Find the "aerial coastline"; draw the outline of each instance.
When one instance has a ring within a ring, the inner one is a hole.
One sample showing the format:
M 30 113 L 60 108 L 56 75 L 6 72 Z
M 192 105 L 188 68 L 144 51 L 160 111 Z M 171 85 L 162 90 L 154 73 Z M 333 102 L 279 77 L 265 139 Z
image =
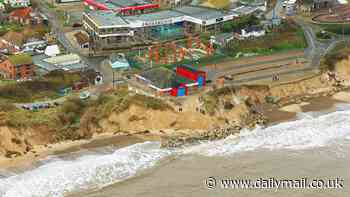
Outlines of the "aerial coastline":
M 350 72 L 350 1 L 340 0 L 170 0 L 166 1 L 144 0 L 6 0 L 0 2 L 0 196 L 86 196 L 96 196 L 95 190 L 106 196 L 119 196 L 123 193 L 162 195 L 162 192 L 183 191 L 184 196 L 206 196 L 211 191 L 196 182 L 200 178 L 227 175 L 227 169 L 237 176 L 275 175 L 281 178 L 297 175 L 343 175 L 333 168 L 346 169 L 349 154 Z M 319 161 L 325 166 L 314 166 L 313 161 Z M 161 181 L 167 176 L 176 180 Z M 271 196 L 283 196 L 278 191 Z M 174 188 L 169 189 L 170 183 L 174 183 Z M 296 160 L 287 161 L 287 156 Z M 236 157 L 226 157 L 238 153 Z M 188 175 L 197 178 L 184 178 Z

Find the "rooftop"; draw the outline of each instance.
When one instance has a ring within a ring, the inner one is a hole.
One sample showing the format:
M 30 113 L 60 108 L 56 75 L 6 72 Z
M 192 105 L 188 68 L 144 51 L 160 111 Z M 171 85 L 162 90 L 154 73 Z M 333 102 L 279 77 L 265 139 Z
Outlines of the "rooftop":
M 81 45 L 86 43 L 89 42 L 89 38 L 88 35 L 85 34 L 81 32 L 77 32 L 79 33 L 74 34 L 75 38 L 76 38 L 78 43 Z
M 90 0 L 90 2 L 94 2 L 98 4 L 104 5 L 106 7 L 111 10 L 125 7 L 139 5 L 143 5 L 151 3 L 149 1 L 141 0 L 108 0 L 110 1 L 102 0 Z
M 209 8 L 193 6 L 185 6 L 183 7 L 182 7 L 175 9 L 176 11 L 185 15 L 189 16 L 203 20 L 207 20 L 212 19 L 223 17 L 225 14 L 222 12 L 218 10 Z
M 218 19 L 228 15 L 236 15 L 233 12 L 229 13 L 225 13 L 221 11 L 214 9 L 201 7 L 189 6 L 185 6 L 180 8 L 169 10 L 164 10 L 157 12 L 148 13 L 139 15 L 129 16 L 121 16 L 114 12 L 99 11 L 87 12 L 85 13 L 99 26 L 126 26 L 133 23 L 140 23 L 154 21 L 158 21 L 176 18 L 179 17 L 184 17 L 186 16 L 194 18 L 196 22 L 201 23 L 203 22 L 197 20 L 205 20 Z
M 264 29 L 260 26 L 254 25 L 256 26 L 251 26 L 244 29 L 246 32 L 252 32 L 263 31 Z
M 114 12 L 98 11 L 93 11 L 95 12 L 91 12 L 85 13 L 90 17 L 91 17 L 98 26 L 120 26 L 129 24 L 124 20 L 123 17 L 119 16 L 115 13 Z
M 9 56 L 9 61 L 13 64 L 17 66 L 24 65 L 28 65 L 33 63 L 31 56 L 25 53 L 23 53 L 21 54 L 13 55 Z
M 143 0 L 109 0 L 110 3 L 114 5 L 122 7 L 133 6 L 138 5 L 142 5 L 150 3 L 150 2 Z
M 45 62 L 56 65 L 63 65 L 77 63 L 81 61 L 80 57 L 76 54 L 65 54 L 67 55 L 63 55 L 52 57 L 43 60 L 45 61 Z
M 159 88 L 163 89 L 177 87 L 181 84 L 184 84 L 193 83 L 194 81 L 184 77 L 178 75 L 174 72 L 173 71 L 163 67 L 157 67 L 145 71 L 141 74 L 140 75 L 151 82 L 151 84 Z
M 111 55 L 109 59 L 110 59 L 110 61 L 112 69 L 114 69 L 129 68 L 130 66 L 130 65 L 127 59 L 126 59 L 124 54 L 117 54 L 115 53 Z
M 84 63 L 80 62 L 72 62 L 74 61 L 69 62 L 66 64 L 58 64 L 56 61 L 56 64 L 52 63 L 52 61 L 46 61 L 49 59 L 53 60 L 52 59 L 52 57 L 50 58 L 49 56 L 42 54 L 43 55 L 39 55 L 33 56 L 33 60 L 34 64 L 38 67 L 41 73 L 41 74 L 45 74 L 54 70 L 58 70 L 60 69 L 68 71 L 73 70 L 73 71 L 80 70 L 83 68 L 87 67 L 86 66 Z M 60 57 L 59 55 L 58 57 Z M 68 64 L 69 63 L 71 64 Z
M 158 68 L 154 68 L 147 70 L 140 74 L 140 75 L 148 80 L 155 86 L 162 89 L 169 88 L 171 88 L 173 85 L 174 80 L 175 82 L 176 75 L 174 72 L 166 68 L 162 67 L 156 67 Z
M 26 8 L 24 8 L 16 9 L 10 13 L 10 16 L 15 17 L 24 18 L 29 17 L 31 12 L 32 12 L 32 8 L 28 7 Z
M 184 14 L 173 10 L 163 10 L 165 11 L 156 12 L 145 14 L 140 15 L 130 16 L 125 17 L 126 20 L 131 22 L 136 21 L 152 21 L 168 19 L 176 17 L 180 17 L 185 15 Z
M 242 6 L 238 7 L 230 10 L 238 14 L 239 15 L 248 15 L 253 13 L 257 11 L 258 9 L 259 11 L 259 8 L 254 6 Z

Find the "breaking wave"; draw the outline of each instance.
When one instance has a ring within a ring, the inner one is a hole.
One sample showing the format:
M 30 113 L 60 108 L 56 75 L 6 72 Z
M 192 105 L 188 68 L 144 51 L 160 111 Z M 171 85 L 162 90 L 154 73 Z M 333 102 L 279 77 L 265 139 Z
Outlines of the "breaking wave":
M 231 156 L 238 152 L 251 151 L 265 149 L 302 149 L 325 146 L 339 139 L 350 140 L 350 109 L 348 109 L 317 116 L 307 116 L 303 115 L 301 119 L 276 125 L 266 128 L 258 128 L 252 131 L 243 131 L 239 136 L 231 136 L 223 140 L 212 142 L 204 142 L 200 144 L 180 149 L 173 150 L 161 149 L 159 142 L 148 142 L 137 144 L 116 150 L 112 153 L 96 154 L 81 156 L 75 159 L 67 160 L 63 160 L 55 159 L 47 161 L 38 168 L 21 173 L 12 174 L 4 178 L 0 179 L 0 196 L 7 197 L 20 197 L 35 196 L 42 197 L 46 196 L 60 197 L 68 193 L 89 189 L 100 188 L 135 176 L 142 171 L 154 167 L 161 161 L 172 156 L 190 155 L 219 156 Z
M 267 149 L 303 149 L 315 147 L 321 147 L 340 139 L 350 139 L 350 110 L 348 111 L 339 111 L 317 116 L 313 116 L 306 114 L 299 116 L 304 118 L 295 121 L 282 123 L 266 128 L 257 128 L 252 131 L 243 131 L 239 136 L 231 136 L 223 140 L 211 142 L 191 147 L 186 150 L 187 153 L 195 153 L 207 156 L 228 156 L 237 152 Z
M 117 150 L 111 154 L 82 156 L 76 160 L 68 161 L 56 161 L 50 162 L 30 171 L 0 180 L 0 196 L 7 197 L 25 197 L 40 196 L 60 197 L 67 193 L 86 189 L 97 188 L 112 184 L 116 182 L 124 180 L 134 176 L 141 170 L 150 168 L 155 165 L 158 161 L 164 158 L 171 153 L 167 150 L 159 149 L 159 143 L 151 142 L 146 142 L 141 144 L 137 144 Z

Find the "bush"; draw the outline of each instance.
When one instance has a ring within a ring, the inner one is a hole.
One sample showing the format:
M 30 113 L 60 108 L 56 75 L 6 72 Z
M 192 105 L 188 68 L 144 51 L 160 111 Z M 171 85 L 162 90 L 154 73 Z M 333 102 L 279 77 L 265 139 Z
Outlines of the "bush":
M 334 70 L 335 64 L 340 61 L 348 58 L 350 53 L 350 43 L 348 42 L 343 42 L 339 44 L 333 49 L 333 50 L 326 54 L 323 60 L 321 66 L 322 64 L 323 69 Z
M 236 20 L 227 22 L 224 23 L 223 30 L 225 32 L 235 32 L 239 31 L 244 28 L 260 24 L 260 20 L 254 15 L 246 15 L 248 16 L 243 16 Z
M 78 123 L 82 114 L 84 111 L 85 106 L 83 102 L 78 98 L 70 98 L 66 101 L 65 101 L 61 108 L 59 116 L 60 119 L 63 124 L 71 124 Z
M 316 33 L 316 37 L 319 39 L 331 39 L 331 35 L 327 32 L 321 31 Z
M 10 104 L 6 102 L 0 102 L 0 111 L 7 112 L 13 111 L 17 109 L 16 108 L 13 104 Z
M 129 99 L 131 103 L 151 109 L 156 110 L 160 110 L 162 111 L 167 110 L 171 110 L 172 108 L 167 104 L 163 101 L 155 98 L 142 95 L 136 95 L 134 96 L 133 96 Z

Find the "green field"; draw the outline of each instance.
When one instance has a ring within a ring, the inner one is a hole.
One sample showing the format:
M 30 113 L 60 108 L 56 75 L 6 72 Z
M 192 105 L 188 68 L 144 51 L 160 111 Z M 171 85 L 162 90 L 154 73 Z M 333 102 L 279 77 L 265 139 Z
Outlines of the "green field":
M 259 38 L 242 40 L 235 40 L 230 44 L 226 50 L 226 53 L 234 57 L 238 54 L 252 53 L 258 55 L 269 55 L 274 53 L 286 51 L 291 50 L 303 49 L 307 47 L 306 38 L 305 40 L 304 34 L 301 28 L 300 28 L 294 24 L 289 23 L 285 23 L 280 27 L 269 32 L 264 36 Z
M 23 26 L 17 23 L 13 23 L 3 22 L 5 23 L 0 23 L 0 36 L 4 35 L 5 34 L 10 31 L 14 31 L 19 32 L 23 30 Z
M 344 33 L 346 35 L 350 35 L 350 24 L 323 24 L 319 26 L 325 31 L 341 35 L 342 34 Z
M 39 101 L 40 100 L 55 99 L 59 97 L 59 90 L 65 87 L 70 87 L 76 82 L 81 81 L 81 76 L 77 73 L 71 73 L 53 72 L 50 74 L 45 76 L 44 78 L 36 79 L 32 81 L 17 82 L 15 81 L 0 81 L 0 100 L 6 101 L 8 102 L 23 103 Z

